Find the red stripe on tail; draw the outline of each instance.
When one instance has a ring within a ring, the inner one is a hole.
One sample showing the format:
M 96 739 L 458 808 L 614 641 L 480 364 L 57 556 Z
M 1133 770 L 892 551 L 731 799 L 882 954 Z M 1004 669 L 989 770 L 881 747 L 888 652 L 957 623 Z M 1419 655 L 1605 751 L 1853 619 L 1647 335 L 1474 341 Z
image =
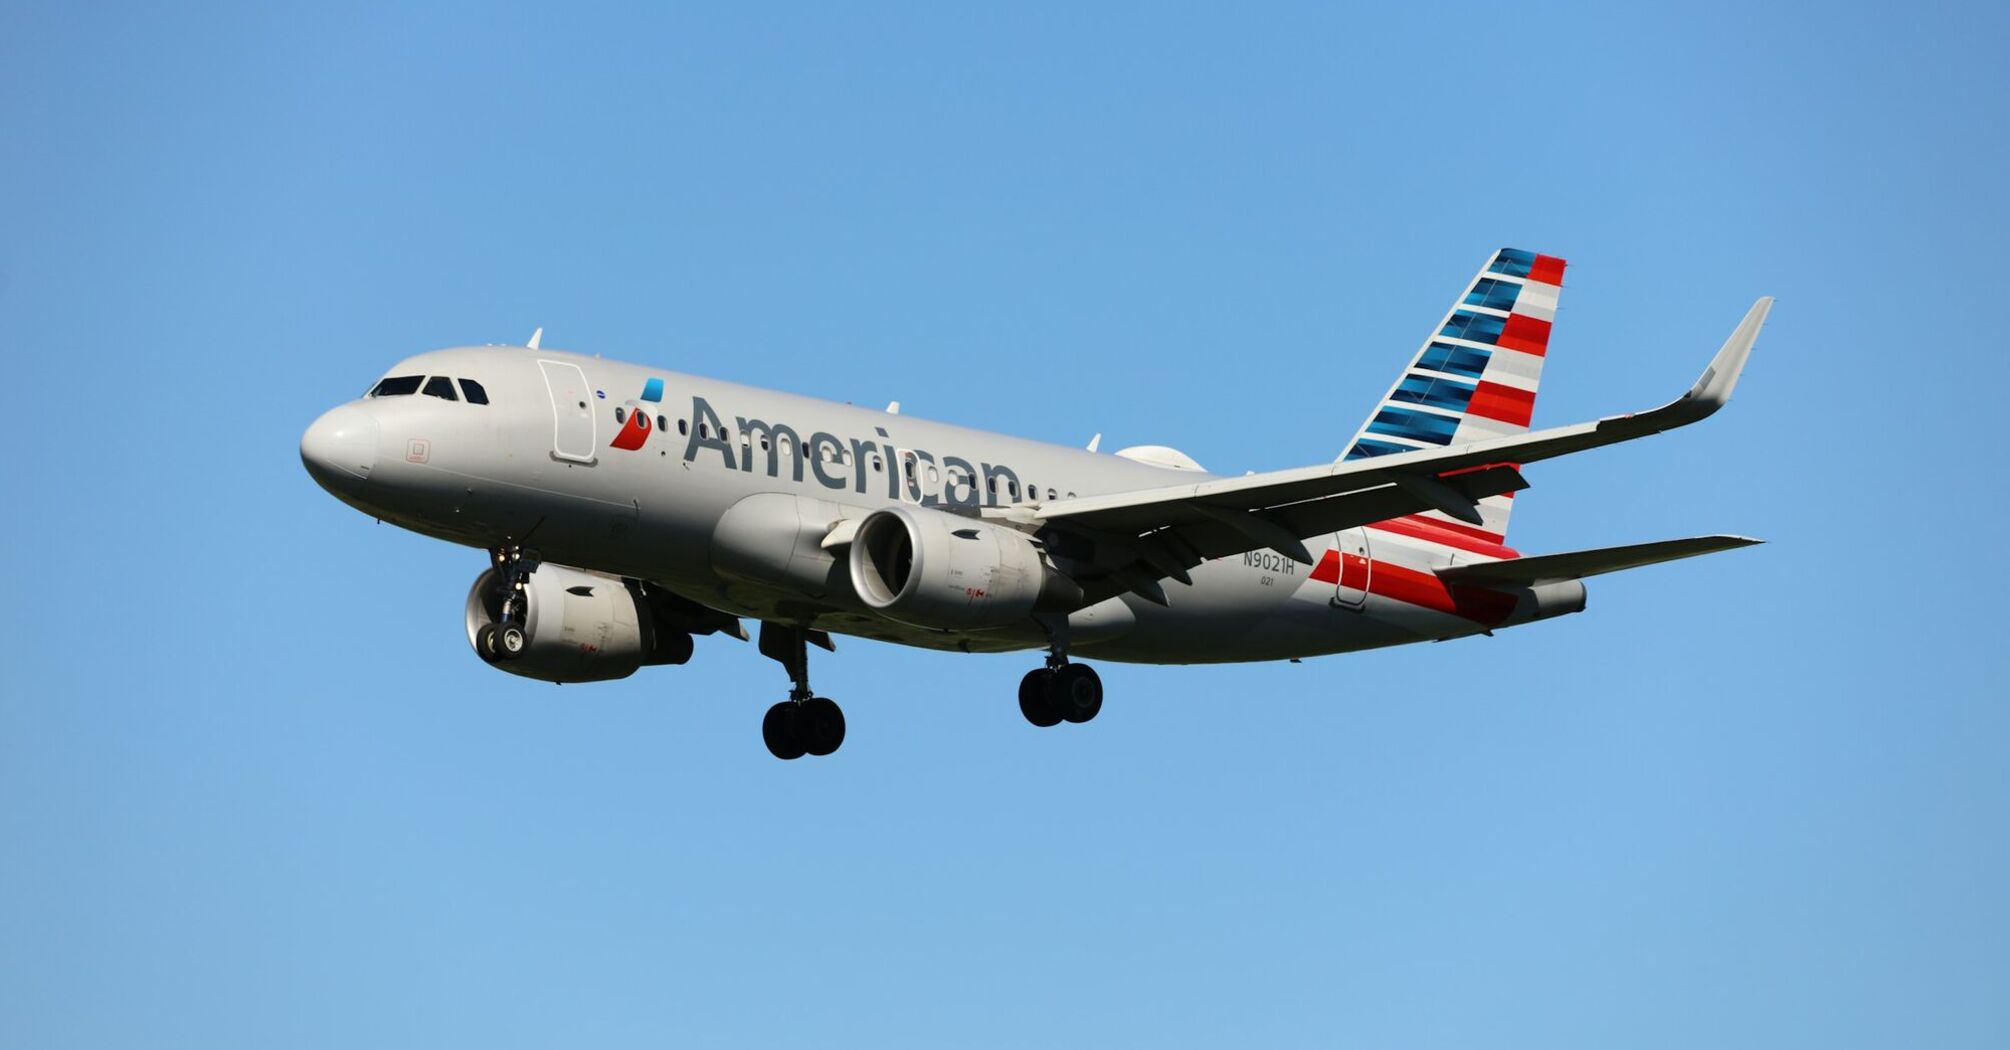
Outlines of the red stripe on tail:
M 1342 555 L 1339 551 L 1329 549 L 1308 576 L 1312 580 L 1356 590 L 1364 590 L 1369 578 L 1369 560 L 1353 553 Z
M 1475 621 L 1490 627 L 1503 623 L 1511 616 L 1517 603 L 1517 596 L 1468 586 L 1448 585 L 1433 572 L 1421 571 L 1384 561 L 1376 561 L 1371 581 L 1371 593 L 1394 600 Z
M 1468 413 L 1517 426 L 1527 426 L 1532 415 L 1535 392 L 1482 380 L 1478 383 L 1467 407 Z
M 1551 322 L 1519 314 L 1509 314 L 1502 332 L 1495 343 L 1503 348 L 1521 351 L 1540 356 L 1545 355 L 1547 343 L 1552 326 Z
M 1488 531 L 1450 522 L 1418 517 L 1413 515 L 1370 524 L 1368 528 L 1435 543 L 1495 558 L 1518 558 L 1520 553 L 1501 544 L 1502 537 Z
M 1517 596 L 1470 586 L 1447 585 L 1435 573 L 1413 569 L 1387 560 L 1374 560 L 1371 574 L 1369 559 L 1329 549 L 1309 575 L 1310 580 L 1356 590 L 1365 590 L 1377 596 L 1464 618 L 1490 626 L 1497 626 L 1511 616 L 1518 602 Z

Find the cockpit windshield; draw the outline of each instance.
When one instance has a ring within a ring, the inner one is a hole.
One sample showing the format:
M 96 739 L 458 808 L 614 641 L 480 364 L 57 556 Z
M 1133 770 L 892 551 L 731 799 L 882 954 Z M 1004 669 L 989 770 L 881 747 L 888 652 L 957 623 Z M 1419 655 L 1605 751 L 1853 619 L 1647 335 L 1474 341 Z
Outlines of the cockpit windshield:
M 414 395 L 420 393 L 450 401 L 462 400 L 456 393 L 455 377 L 413 375 L 387 377 L 379 381 L 365 397 L 374 398 Z M 477 405 L 486 405 L 490 401 L 482 385 L 471 379 L 458 378 L 459 388 L 467 403 Z
M 400 396 L 416 394 L 424 380 L 423 376 L 386 377 L 378 383 L 369 396 L 378 397 Z

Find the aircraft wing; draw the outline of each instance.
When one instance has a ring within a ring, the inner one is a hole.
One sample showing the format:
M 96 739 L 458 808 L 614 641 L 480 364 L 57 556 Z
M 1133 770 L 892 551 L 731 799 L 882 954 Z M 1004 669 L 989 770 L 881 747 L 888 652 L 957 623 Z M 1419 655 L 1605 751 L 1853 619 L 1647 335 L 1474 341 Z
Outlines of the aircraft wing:
M 1757 300 L 1690 390 L 1677 400 L 1651 410 L 1442 449 L 1422 449 L 1309 467 L 1051 502 L 1033 513 L 1037 522 L 1126 544 L 1155 575 L 1187 581 L 1185 570 L 1203 560 L 1268 548 L 1310 565 L 1312 558 L 1298 538 L 1434 509 L 1477 524 L 1477 499 L 1526 487 L 1518 465 L 1647 436 L 1696 422 L 1716 412 L 1729 400 L 1773 301 L 1766 296 Z

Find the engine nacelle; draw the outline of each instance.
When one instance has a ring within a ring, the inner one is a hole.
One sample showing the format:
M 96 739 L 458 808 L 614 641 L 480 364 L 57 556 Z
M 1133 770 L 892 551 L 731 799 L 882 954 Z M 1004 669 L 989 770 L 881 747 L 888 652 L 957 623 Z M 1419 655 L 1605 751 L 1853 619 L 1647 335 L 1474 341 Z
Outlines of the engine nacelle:
M 541 564 L 524 579 L 522 627 L 526 643 L 520 653 L 492 657 L 481 652 L 478 633 L 501 616 L 504 596 L 497 591 L 495 570 L 484 571 L 468 594 L 465 616 L 468 639 L 485 661 L 509 673 L 549 682 L 568 683 L 614 680 L 632 675 L 641 665 L 684 664 L 694 652 L 691 635 L 674 626 L 670 616 L 662 615 L 643 586 L 620 578 L 552 564 Z
M 1067 610 L 1082 600 L 1080 587 L 1048 566 L 1033 540 L 1020 531 L 924 507 L 900 506 L 877 511 L 861 520 L 848 552 L 850 577 L 860 601 L 891 619 L 914 626 L 947 630 L 973 630 L 1020 624 L 1037 609 Z

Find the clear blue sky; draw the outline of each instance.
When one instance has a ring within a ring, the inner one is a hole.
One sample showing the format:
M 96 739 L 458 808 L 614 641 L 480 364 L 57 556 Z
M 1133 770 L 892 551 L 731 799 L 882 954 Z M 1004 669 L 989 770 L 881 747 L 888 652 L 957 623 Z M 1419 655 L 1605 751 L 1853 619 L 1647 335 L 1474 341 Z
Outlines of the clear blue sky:
M 935 5 L 651 11 L 582 6 L 0 5 L 0 325 L 7 361 L 0 670 L 0 1047 L 1120 1046 L 2006 1046 L 2010 1039 L 2010 716 L 2005 697 L 2001 327 L 2010 96 L 2003 6 L 1672 7 L 1654 14 L 1494 5 L 1450 11 Z M 1486 253 L 1506 243 L 1573 261 L 1537 424 L 1648 407 L 1683 390 L 1756 295 L 1780 300 L 1734 405 L 1700 428 L 1533 468 L 1511 541 L 1530 552 L 1737 530 L 1770 545 L 1596 581 L 1588 614 L 1475 640 L 1279 666 L 1105 669 L 1110 704 L 1085 730 L 1033 731 L 1012 700 L 1027 657 L 945 657 L 845 639 L 814 671 L 853 729 L 837 758 L 781 765 L 764 753 L 756 725 L 786 683 L 749 645 L 707 638 L 690 666 L 563 690 L 490 672 L 466 648 L 459 606 L 483 556 L 373 524 L 318 491 L 297 463 L 299 431 L 409 352 L 546 333 L 546 343 L 1070 442 L 1171 443 L 1225 472 L 1328 460 Z

